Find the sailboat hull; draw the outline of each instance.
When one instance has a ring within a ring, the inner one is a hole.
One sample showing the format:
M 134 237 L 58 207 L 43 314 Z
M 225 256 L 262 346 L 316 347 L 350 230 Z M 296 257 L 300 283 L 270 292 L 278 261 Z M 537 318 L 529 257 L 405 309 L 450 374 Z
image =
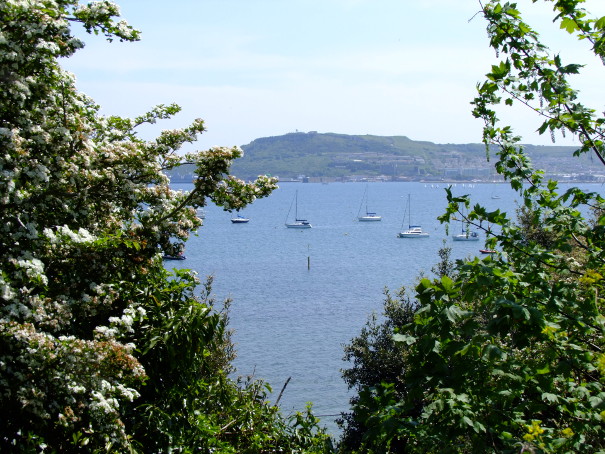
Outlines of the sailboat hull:
M 381 216 L 375 215 L 367 215 L 363 216 L 359 216 L 357 221 L 364 222 L 381 221 Z
M 307 229 L 312 228 L 311 224 L 305 221 L 297 221 L 293 223 L 287 223 L 284 225 L 288 228 L 295 229 Z
M 416 229 L 412 229 L 398 233 L 397 237 L 402 238 L 424 238 L 429 237 L 429 233 L 424 232 L 420 230 L 421 231 L 417 231 Z
M 464 234 L 460 234 L 458 235 L 454 235 L 453 237 L 453 241 L 478 241 L 479 237 L 475 234 L 476 235 L 468 234 L 470 235 Z

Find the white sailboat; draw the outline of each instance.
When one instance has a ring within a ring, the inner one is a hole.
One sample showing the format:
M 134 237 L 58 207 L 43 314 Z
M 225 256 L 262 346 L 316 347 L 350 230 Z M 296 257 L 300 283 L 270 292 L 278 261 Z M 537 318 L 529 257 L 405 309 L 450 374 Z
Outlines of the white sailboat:
M 410 196 L 408 193 L 408 200 L 406 210 L 408 213 L 408 229 L 402 231 L 398 233 L 397 237 L 402 238 L 424 238 L 429 236 L 429 233 L 422 230 L 421 226 L 417 225 L 411 225 L 411 207 Z M 405 211 L 404 213 L 404 222 L 405 220 Z M 403 227 L 403 221 L 402 223 L 402 229 Z
M 367 207 L 368 199 L 368 186 L 366 186 L 360 207 L 358 211 L 357 219 L 362 222 L 375 221 L 381 221 L 382 217 L 374 212 L 368 211 L 368 205 Z M 364 204 L 365 200 L 365 214 L 361 214 L 361 211 Z
M 453 240 L 456 241 L 477 241 L 479 240 L 479 236 L 477 232 L 468 230 L 463 228 L 461 233 L 459 234 L 453 235 Z
M 462 217 L 461 224 L 461 234 L 453 234 L 453 241 L 479 241 L 479 234 L 475 231 L 470 229 L 471 226 L 470 221 L 466 220 L 466 216 L 461 212 Z
M 235 224 L 237 224 L 248 223 L 250 219 L 246 217 L 245 217 L 238 213 L 234 218 L 231 218 L 231 222 Z
M 312 228 L 312 226 L 306 219 L 302 219 L 298 218 L 298 212 L 297 208 L 298 204 L 297 199 L 298 201 L 298 191 L 296 191 L 295 196 L 292 203 L 291 202 L 290 208 L 286 217 L 285 225 L 287 228 L 300 229 L 305 229 Z M 295 205 L 295 215 L 294 222 L 288 222 L 289 215 L 293 204 Z

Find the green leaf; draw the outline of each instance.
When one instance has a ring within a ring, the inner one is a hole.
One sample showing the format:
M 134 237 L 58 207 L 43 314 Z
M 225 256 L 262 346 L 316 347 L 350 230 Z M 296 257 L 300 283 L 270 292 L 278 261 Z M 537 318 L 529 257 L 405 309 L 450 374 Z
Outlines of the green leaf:
M 486 429 L 484 425 L 479 421 L 474 421 L 473 424 L 473 429 L 474 429 L 476 433 L 482 433 L 486 431 Z
M 475 349 L 475 345 L 471 343 L 467 343 L 464 347 L 456 352 L 456 355 L 463 356 L 464 356 L 468 353 L 471 348 Z
M 401 334 L 393 334 L 392 338 L 394 342 L 399 342 L 404 343 L 408 345 L 411 345 L 415 343 L 417 339 L 413 336 Z
M 592 396 L 588 399 L 590 404 L 593 408 L 597 408 L 603 405 L 603 399 L 597 396 Z
M 454 282 L 451 278 L 447 276 L 443 276 L 441 279 L 441 283 L 443 287 L 444 290 L 449 293 L 450 292 L 451 292 L 454 286 Z
M 490 75 L 491 79 L 496 81 L 504 79 L 510 72 L 510 64 L 507 60 L 506 62 L 502 62 L 501 61 L 499 65 L 492 65 L 492 71 Z
M 566 17 L 562 19 L 560 26 L 560 28 L 565 30 L 570 34 L 574 33 L 574 32 L 579 30 L 579 29 L 575 21 L 567 17 Z
M 453 323 L 457 321 L 460 317 L 462 313 L 462 312 L 458 306 L 454 305 L 446 307 L 443 311 L 449 321 Z
M 484 359 L 492 361 L 497 360 L 501 360 L 505 358 L 506 354 L 499 348 L 495 345 L 491 344 L 488 344 L 483 350 L 483 354 L 482 356 Z
M 471 427 L 474 427 L 474 423 L 473 422 L 469 417 L 465 416 L 462 419 L 463 422 L 467 425 Z
M 530 313 L 528 309 L 522 306 L 513 303 L 512 308 L 512 312 L 515 319 L 520 320 L 529 320 L 530 318 Z

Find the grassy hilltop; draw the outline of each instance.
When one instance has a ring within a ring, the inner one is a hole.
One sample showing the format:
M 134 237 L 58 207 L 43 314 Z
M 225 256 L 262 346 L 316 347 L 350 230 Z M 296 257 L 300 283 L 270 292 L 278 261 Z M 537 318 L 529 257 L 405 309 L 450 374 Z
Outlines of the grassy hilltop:
M 294 179 L 304 176 L 317 179 L 339 179 L 380 178 L 388 180 L 490 180 L 494 178 L 493 160 L 488 160 L 485 146 L 481 144 L 438 144 L 426 141 L 416 141 L 404 136 L 350 135 L 331 133 L 297 132 L 278 136 L 259 138 L 242 147 L 245 153 L 244 157 L 235 161 L 232 168 L 233 174 L 245 180 L 250 180 L 262 174 L 268 174 L 285 179 Z M 543 146 L 525 145 L 536 167 L 557 175 L 582 174 L 580 179 L 587 180 L 595 179 L 594 172 L 601 168 L 597 165 L 593 166 L 589 157 L 571 159 L 574 147 L 564 146 Z M 178 173 L 186 179 L 187 169 L 180 169 Z

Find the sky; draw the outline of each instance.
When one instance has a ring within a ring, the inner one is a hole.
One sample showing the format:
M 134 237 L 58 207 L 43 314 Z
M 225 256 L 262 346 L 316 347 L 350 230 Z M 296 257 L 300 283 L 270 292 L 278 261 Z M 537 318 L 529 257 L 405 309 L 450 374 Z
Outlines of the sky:
M 200 150 L 215 146 L 245 145 L 257 138 L 300 132 L 398 136 L 438 143 L 481 143 L 482 121 L 472 117 L 470 104 L 480 83 L 496 59 L 488 41 L 477 0 L 174 0 L 116 0 L 124 19 L 142 32 L 142 40 L 134 43 L 106 42 L 102 37 L 82 34 L 87 46 L 61 64 L 76 75 L 78 88 L 99 103 L 105 115 L 137 116 L 160 104 L 178 103 L 183 109 L 175 118 L 142 131 L 142 137 L 150 138 L 161 129 L 185 127 L 195 118 L 204 118 L 207 130 L 194 146 Z M 547 1 L 533 5 L 530 0 L 517 0 L 526 21 L 542 33 L 544 43 L 563 56 L 563 62 L 587 64 L 583 74 L 573 79 L 574 86 L 581 90 L 581 99 L 590 107 L 603 111 L 602 81 L 605 67 L 585 50 L 589 48 L 552 24 L 553 13 Z M 552 145 L 550 135 L 540 136 L 535 131 L 540 123 L 528 109 L 507 110 L 499 116 L 510 123 L 525 143 Z M 605 16 L 605 0 L 587 0 L 585 8 L 595 16 Z M 557 145 L 573 145 L 572 139 L 557 137 Z

